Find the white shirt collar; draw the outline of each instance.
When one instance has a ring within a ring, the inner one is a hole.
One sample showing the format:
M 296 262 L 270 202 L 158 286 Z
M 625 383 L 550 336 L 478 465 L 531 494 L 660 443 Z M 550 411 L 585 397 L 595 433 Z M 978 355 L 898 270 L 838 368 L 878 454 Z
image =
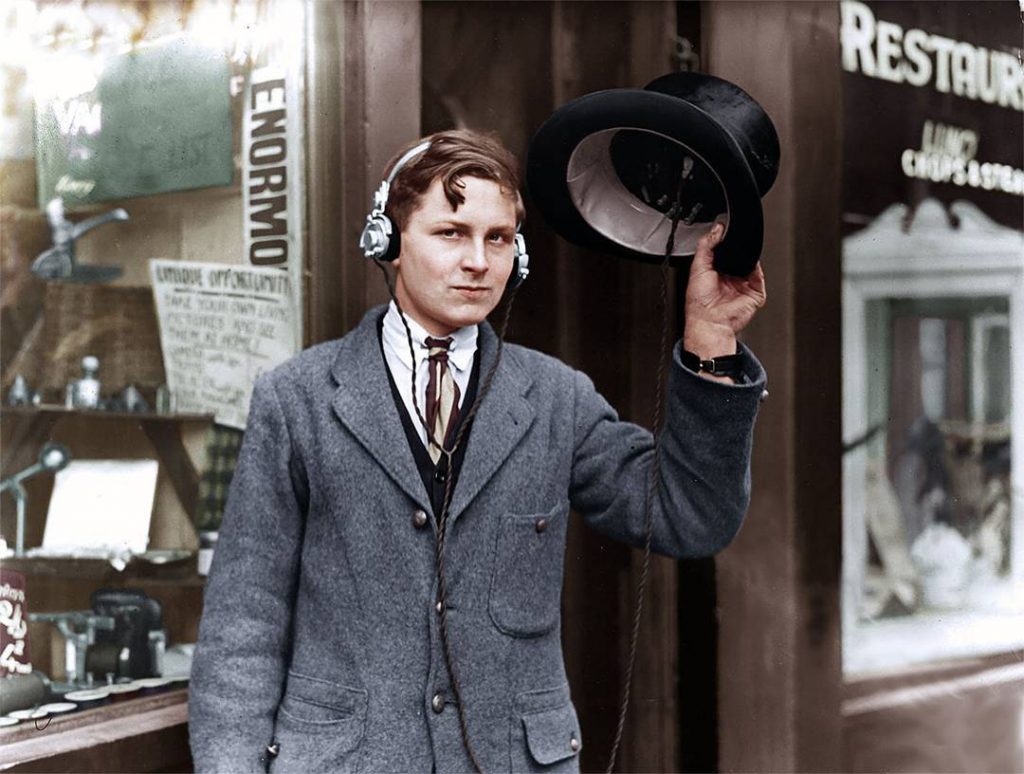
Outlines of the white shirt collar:
M 382 333 L 384 345 L 395 354 L 405 367 L 411 367 L 410 352 L 406 330 L 394 301 L 392 300 L 384 317 Z M 449 362 L 459 373 L 471 368 L 477 346 L 478 334 L 478 325 L 470 325 L 458 329 L 450 334 L 453 340 L 449 350 Z M 428 349 L 425 345 L 425 338 L 431 335 L 408 314 L 404 316 L 411 332 L 418 366 L 428 355 Z

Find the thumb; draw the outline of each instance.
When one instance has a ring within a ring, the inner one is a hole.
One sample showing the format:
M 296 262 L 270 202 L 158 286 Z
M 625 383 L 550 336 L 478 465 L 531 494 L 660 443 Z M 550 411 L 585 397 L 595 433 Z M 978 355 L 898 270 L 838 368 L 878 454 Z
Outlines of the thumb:
M 694 256 L 693 267 L 694 270 L 709 270 L 713 269 L 714 249 L 722 240 L 724 233 L 724 226 L 720 223 L 715 223 L 698 241 Z

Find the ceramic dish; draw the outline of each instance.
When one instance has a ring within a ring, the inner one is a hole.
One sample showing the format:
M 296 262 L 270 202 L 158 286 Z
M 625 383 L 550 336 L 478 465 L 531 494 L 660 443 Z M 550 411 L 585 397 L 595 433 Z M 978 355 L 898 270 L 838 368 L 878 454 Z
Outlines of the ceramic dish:
M 95 707 L 107 703 L 110 699 L 110 693 L 108 688 L 102 689 L 74 691 L 65 695 L 64 698 L 67 702 L 74 702 L 83 709 Z
M 159 692 L 168 688 L 172 681 L 168 678 L 158 677 L 153 678 L 144 678 L 134 681 L 134 684 L 138 686 L 143 694 L 149 694 Z
M 15 719 L 19 721 L 24 720 L 44 718 L 50 713 L 42 710 L 42 708 L 35 708 L 33 709 L 23 709 L 10 712 L 7 717 Z
M 79 707 L 76 703 L 68 701 L 45 704 L 39 707 L 39 711 L 45 711 L 50 714 L 60 714 L 76 710 Z
M 116 702 L 125 701 L 134 698 L 138 695 L 141 688 L 135 681 L 124 683 L 118 683 L 110 686 L 106 689 L 109 693 L 111 701 Z

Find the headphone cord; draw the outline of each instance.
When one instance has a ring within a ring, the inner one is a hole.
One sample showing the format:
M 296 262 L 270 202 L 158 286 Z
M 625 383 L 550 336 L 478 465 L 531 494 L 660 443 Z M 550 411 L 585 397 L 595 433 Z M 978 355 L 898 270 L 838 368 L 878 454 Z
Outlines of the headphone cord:
M 392 300 L 395 304 L 405 328 L 411 357 L 411 378 L 413 405 L 417 417 L 425 429 L 428 443 L 436 445 L 444 458 L 447 471 L 444 496 L 438 527 L 436 554 L 442 647 L 455 701 L 463 743 L 477 774 L 482 774 L 483 770 L 469 739 L 468 725 L 461 690 L 454 665 L 447 620 L 448 609 L 445 570 L 448 518 L 455 477 L 452 462 L 455 451 L 459 448 L 484 397 L 489 391 L 501 360 L 505 337 L 517 288 L 513 287 L 509 291 L 498 337 L 496 355 L 468 412 L 462 419 L 451 448 L 447 449 L 437 441 L 418 404 L 416 389 L 416 361 L 411 329 L 397 298 L 392 280 L 382 262 L 374 260 L 375 264 L 381 269 Z
M 675 234 L 681 215 L 681 208 L 678 203 L 673 207 L 671 227 L 661 268 L 661 279 L 662 328 L 657 375 L 655 403 L 652 421 L 652 432 L 654 436 L 654 445 L 649 484 L 645 496 L 645 537 L 643 557 L 635 600 L 629 651 L 624 679 L 623 694 L 614 740 L 605 774 L 611 774 L 614 768 L 624 729 L 628 708 L 644 600 L 649 573 L 653 524 L 652 500 L 660 478 L 660 453 L 661 441 L 659 432 L 664 394 L 664 387 L 668 348 L 668 333 L 670 325 L 668 300 L 669 262 L 674 246 Z

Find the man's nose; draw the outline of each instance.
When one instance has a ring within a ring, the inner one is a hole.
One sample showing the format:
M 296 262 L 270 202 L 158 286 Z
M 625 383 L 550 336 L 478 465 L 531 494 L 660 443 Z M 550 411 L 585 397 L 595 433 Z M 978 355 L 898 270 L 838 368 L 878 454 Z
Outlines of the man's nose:
M 463 256 L 462 265 L 465 270 L 477 273 L 483 273 L 490 267 L 487 258 L 486 245 L 483 239 L 474 239 L 468 247 Z

